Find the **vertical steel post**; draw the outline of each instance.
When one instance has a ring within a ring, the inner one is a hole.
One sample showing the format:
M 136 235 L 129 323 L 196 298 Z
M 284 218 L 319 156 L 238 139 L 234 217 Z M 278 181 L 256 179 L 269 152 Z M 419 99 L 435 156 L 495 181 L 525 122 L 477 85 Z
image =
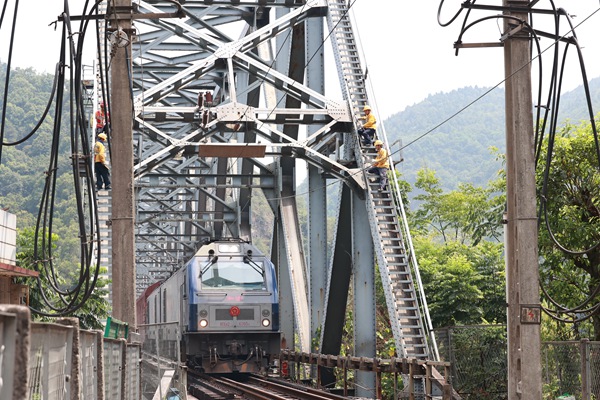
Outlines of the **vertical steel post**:
M 539 281 L 538 261 L 535 174 L 533 132 L 532 97 L 530 63 L 530 35 L 520 22 L 528 19 L 527 13 L 517 13 L 508 11 L 505 21 L 505 40 L 504 44 L 506 87 L 506 105 L 507 225 L 506 253 L 507 261 L 507 294 L 508 358 L 508 400 L 522 399 L 541 400 L 541 357 Z M 503 0 L 503 6 L 528 6 L 528 0 Z
M 369 205 L 364 200 L 360 199 L 356 193 L 352 193 L 352 232 L 353 236 L 352 279 L 354 298 L 354 356 L 373 358 L 376 354 L 375 342 L 376 344 L 375 280 L 373 262 L 375 256 L 373 242 L 371 235 L 365 235 L 365 227 L 369 226 L 368 214 L 364 211 Z M 369 397 L 375 388 L 376 377 L 371 372 L 356 370 L 355 375 L 356 382 L 360 383 L 356 388 L 356 397 Z
M 590 356 L 590 343 L 589 339 L 585 338 L 580 340 L 580 349 L 581 371 L 582 400 L 591 400 L 591 379 Z
M 162 390 L 162 385 L 161 380 L 162 376 L 161 372 L 161 362 L 159 346 L 160 346 L 159 341 L 159 332 L 161 328 L 161 326 L 157 326 L 156 337 L 155 341 L 156 349 L 157 370 L 158 378 L 159 385 L 158 386 L 160 399 L 164 398 L 163 397 Z
M 308 252 L 310 311 L 310 328 L 311 346 L 311 352 L 321 345 L 321 338 L 317 333 L 323 322 L 324 317 L 323 312 L 326 307 L 326 294 L 328 270 L 327 250 L 332 238 L 327 238 L 327 181 L 322 171 L 311 165 L 307 165 L 309 190 L 308 197 L 309 248 Z M 306 52 L 308 61 L 306 67 L 305 81 L 308 87 L 320 93 L 325 93 L 324 50 L 322 45 L 325 36 L 323 20 L 316 18 L 306 20 Z M 307 134 L 312 135 L 322 127 L 322 124 L 307 126 Z M 321 379 L 320 372 L 317 379 Z

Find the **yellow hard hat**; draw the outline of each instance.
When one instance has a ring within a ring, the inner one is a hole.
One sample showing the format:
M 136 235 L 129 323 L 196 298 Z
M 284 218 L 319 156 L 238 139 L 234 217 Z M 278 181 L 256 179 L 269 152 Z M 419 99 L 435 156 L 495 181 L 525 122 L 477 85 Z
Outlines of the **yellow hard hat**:
M 363 109 L 363 111 L 371 111 L 371 107 L 367 105 L 365 105 Z
M 376 140 L 374 143 L 375 146 L 379 146 L 377 145 L 382 146 L 383 144 L 383 142 L 379 140 Z
M 105 140 L 107 139 L 107 135 L 104 133 L 100 133 L 98 136 L 100 139 Z

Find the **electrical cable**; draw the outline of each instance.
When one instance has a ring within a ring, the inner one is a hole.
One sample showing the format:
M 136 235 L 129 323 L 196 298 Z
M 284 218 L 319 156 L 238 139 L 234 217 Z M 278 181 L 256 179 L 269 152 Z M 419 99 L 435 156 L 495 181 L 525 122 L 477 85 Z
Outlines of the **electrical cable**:
M 562 9 L 557 9 L 551 0 L 555 21 L 555 41 L 553 45 L 554 49 L 554 59 L 547 102 L 545 106 L 541 106 L 542 72 L 542 65 L 540 61 L 539 65 L 538 105 L 540 105 L 537 110 L 535 142 L 536 164 L 542 149 L 543 135 L 548 114 L 550 115 L 548 146 L 546 154 L 546 165 L 544 169 L 542 189 L 540 196 L 540 220 L 543 215 L 551 239 L 559 249 L 568 254 L 584 254 L 596 248 L 600 243 L 597 243 L 592 247 L 582 251 L 569 250 L 559 243 L 552 230 L 548 216 L 547 199 L 549 174 L 558 119 L 561 87 L 565 64 L 569 45 L 574 44 L 577 48 L 582 77 L 596 148 L 597 157 L 600 163 L 600 153 L 591 103 L 591 98 L 582 53 L 576 38 L 575 27 L 572 23 L 568 14 Z M 589 314 L 573 319 L 572 323 L 588 318 L 599 310 L 599 303 L 586 310 L 581 309 L 591 301 L 600 290 L 600 285 L 596 285 L 590 296 L 582 303 L 569 309 L 561 306 L 551 298 L 541 281 L 540 286 L 545 296 L 556 306 L 558 310 L 551 310 L 544 306 L 544 311 L 554 319 L 560 314 L 567 314 L 577 311 Z M 567 44 L 560 69 L 558 67 L 558 43 L 564 40 L 566 35 L 560 36 L 559 31 L 560 16 L 566 16 L 570 27 L 569 33 L 573 32 L 573 37 L 565 40 Z M 535 42 L 538 47 L 538 59 L 541 60 L 542 52 L 540 52 L 536 31 L 532 30 L 532 24 L 527 28 L 534 36 Z M 468 26 L 464 25 L 461 35 L 471 26 L 481 21 L 481 19 Z M 540 120 L 540 107 L 545 109 L 544 119 Z M 571 321 L 566 319 L 560 319 L 564 321 Z
M 8 6 L 9 0 L 5 0 L 4 3 L 2 10 L 2 12 L 0 15 L 0 28 L 1 28 L 3 23 L 6 11 Z
M 60 62 L 56 65 L 54 81 L 49 100 L 44 112 L 32 131 L 17 141 L 8 143 L 0 142 L 4 146 L 12 146 L 22 143 L 33 136 L 45 120 L 53 101 L 56 100 L 54 131 L 50 148 L 50 160 L 48 169 L 46 173 L 46 181 L 40 205 L 40 209 L 36 225 L 34 243 L 34 267 L 38 272 L 42 271 L 47 279 L 48 286 L 56 293 L 58 300 L 64 307 L 54 305 L 44 291 L 39 275 L 36 282 L 41 294 L 42 301 L 46 303 L 48 308 L 63 315 L 76 309 L 75 302 L 80 291 L 81 285 L 87 275 L 88 270 L 80 272 L 79 284 L 74 288 L 65 290 L 60 288 L 59 277 L 54 268 L 52 251 L 53 245 L 53 221 L 58 165 L 61 120 L 63 108 L 62 103 L 65 79 L 64 71 L 66 67 L 64 45 L 63 43 Z M 74 79 L 74 70 L 72 60 L 70 66 L 71 77 L 70 82 L 72 92 L 81 97 L 77 86 L 80 82 Z M 8 104 L 7 97 L 10 79 L 10 62 L 7 67 L 5 94 L 4 104 Z M 79 182 L 76 175 L 78 162 L 72 163 L 75 178 L 76 190 Z M 13 31 L 10 42 L 14 41 L 14 28 L 19 4 L 15 8 L 15 18 L 13 22 Z M 65 1 L 65 15 L 68 15 L 68 5 Z M 82 298 L 81 305 L 91 293 L 89 289 L 88 295 Z M 71 32 L 71 54 L 74 52 Z M 77 140 L 72 144 L 73 148 L 77 148 Z M 52 312 L 41 314 L 50 315 L 58 315 Z M 64 297 L 74 295 L 70 301 Z M 86 282 L 86 291 L 91 286 Z M 63 39 L 65 36 L 65 30 L 63 26 Z M 71 100 L 71 109 L 73 109 L 73 100 Z M 3 119 L 7 116 L 4 111 Z M 85 262 L 81 264 L 90 266 Z M 12 45 L 10 53 L 12 56 Z M 76 202 L 79 207 L 80 202 Z M 86 249 L 82 245 L 82 250 Z M 81 72 L 78 68 L 77 73 Z
M 40 118 L 33 129 L 22 138 L 17 140 L 13 142 L 2 142 L 1 145 L 4 146 L 15 146 L 23 143 L 30 139 L 37 131 L 42 125 L 45 121 L 48 114 L 54 101 L 55 96 L 57 88 L 57 77 L 59 76 L 58 69 L 60 68 L 60 64 L 56 63 L 53 84 L 47 104 L 45 109 Z
M 10 37 L 9 50 L 7 64 L 5 80 L 5 85 L 3 99 L 2 114 L 2 118 L 0 124 L 0 145 L 4 141 L 4 135 L 6 115 L 6 111 L 8 104 L 8 100 L 7 96 L 9 88 L 10 77 L 10 73 L 12 62 L 12 57 L 13 51 L 16 26 L 19 7 L 19 0 L 16 0 L 15 3 L 14 14 Z M 2 13 L 2 20 L 3 20 L 8 1 L 6 1 Z M 0 164 L 2 160 L 2 146 L 0 146 Z
M 44 209 L 46 210 L 44 216 L 39 218 L 45 220 L 43 221 L 49 220 L 50 224 L 47 231 L 45 229 L 43 233 L 49 233 L 51 237 L 51 234 L 52 230 L 51 225 L 53 209 L 51 203 L 46 202 L 53 198 L 52 189 L 56 184 L 56 169 L 58 164 L 56 159 L 52 159 L 50 164 L 48 172 L 47 170 L 48 175 L 47 182 L 48 190 L 45 189 L 45 196 L 49 196 L 43 198 Z M 494 89 L 504 82 L 503 80 L 483 95 L 479 97 L 468 105 L 463 108 L 459 111 L 448 118 L 424 134 L 420 136 L 406 145 L 401 147 L 398 152 L 415 142 L 421 138 L 427 135 L 459 114 L 465 110 L 470 106 Z M 559 98 L 558 100 L 554 95 L 552 98 L 554 102 L 555 107 L 550 108 L 554 110 L 554 114 L 556 114 L 559 102 Z M 552 89 L 559 92 L 560 86 L 553 83 Z M 48 258 L 50 261 L 50 265 L 52 264 L 51 259 L 52 261 L 52 251 L 50 250 L 48 254 Z M 460 15 L 460 10 L 452 19 L 447 25 L 451 23 Z M 439 20 L 439 15 L 444 1 L 442 0 L 440 4 L 440 7 L 438 11 L 438 22 Z M 103 97 L 109 88 L 104 89 L 104 83 L 102 83 L 103 91 L 102 89 Z M 53 240 L 50 238 L 46 244 L 51 246 Z M 78 142 L 76 138 L 72 144 L 72 145 L 76 147 Z M 105 51 L 104 58 L 105 62 L 109 59 L 106 55 L 106 46 Z M 315 52 L 310 58 L 307 64 L 308 65 L 312 59 L 316 54 Z M 104 76 L 101 71 L 100 78 L 102 82 L 104 80 Z M 85 127 L 85 121 L 81 121 L 81 128 Z M 58 150 L 53 142 L 53 152 Z M 108 110 L 110 106 L 108 101 L 105 101 Z M 55 280 L 54 284 L 56 284 L 56 278 L 52 272 L 50 271 Z M 556 119 L 551 118 L 551 125 Z M 81 115 L 76 118 L 76 120 L 80 120 Z M 391 156 L 397 153 L 397 152 L 394 152 L 389 155 Z M 64 293 L 73 293 L 68 291 L 64 291 Z M 541 142 L 542 135 L 540 139 L 537 143 Z M 110 65 L 110 63 L 106 63 L 103 65 Z M 82 131 L 82 137 L 87 137 L 84 135 Z M 581 58 L 580 49 L 578 49 L 580 56 Z M 131 75 L 131 70 L 127 72 Z M 57 99 L 58 104 L 58 97 L 62 98 L 62 96 L 58 96 Z M 546 107 L 546 111 L 551 107 Z M 0 133 L 0 139 L 2 139 L 2 135 Z M 282 101 L 283 96 L 278 103 Z M 45 259 L 45 257 L 41 257 L 40 259 Z M 463 26 L 466 26 L 466 18 L 465 23 Z M 82 143 L 82 146 L 87 147 L 83 145 L 86 143 Z M 4 9 L 2 17 L 3 19 L 4 13 Z M 133 87 L 129 90 L 133 91 Z M 79 104 L 76 108 L 80 108 Z M 297 196 L 300 194 L 296 194 L 293 196 Z M 598 143 L 597 138 L 596 139 L 596 143 Z M 231 168 L 229 165 L 227 169 Z M 95 199 L 95 194 L 93 195 L 94 199 Z M 5 9 L 6 7 L 6 1 L 5 3 Z M 98 43 L 101 41 L 98 39 Z M 564 59 L 563 61 L 563 67 L 564 65 Z M 108 71 L 105 68 L 104 71 Z M 5 114 L 3 113 L 3 119 Z M 83 132 L 86 129 L 82 129 Z M 110 141 L 108 146 L 110 147 Z M 37 237 L 36 239 L 36 245 L 37 243 Z M 96 4 L 96 5 L 100 2 L 97 2 Z M 57 69 L 59 68 L 57 64 Z M 540 78 L 541 76 L 543 74 L 540 74 Z M 6 100 L 4 104 L 6 105 Z M 361 171 L 356 173 L 361 173 Z M 8 84 L 5 86 L 8 87 Z M 75 164 L 74 167 L 76 170 Z M 589 87 L 587 90 L 589 91 Z M 544 117 L 544 121 L 546 120 Z M 110 148 L 109 152 L 110 155 Z M 588 100 L 589 103 L 589 97 Z M 444 26 L 446 25 L 441 25 Z M 539 48 L 538 51 L 539 53 Z M 7 74 L 8 76 L 8 71 Z M 539 121 L 539 116 L 538 119 Z M 598 144 L 597 147 L 598 149 Z M 288 197 L 290 196 L 285 196 Z
M 449 21 L 445 22 L 441 22 L 441 13 L 445 0 L 441 0 L 438 7 L 437 20 L 439 25 L 443 27 L 446 27 L 452 24 L 458 17 L 462 12 L 464 8 L 460 7 L 459 9 L 455 14 Z M 465 21 L 466 21 L 471 10 L 469 9 L 467 12 L 467 16 L 465 17 Z M 476 2 L 473 0 L 473 4 Z M 463 23 L 463 27 L 464 29 L 464 25 Z
M 93 249 L 100 238 L 94 239 L 99 234 L 99 224 L 91 171 L 90 154 L 86 119 L 83 110 L 84 105 L 81 82 L 82 68 L 81 52 L 89 20 L 85 17 L 81 23 L 81 31 L 73 33 L 70 26 L 70 17 L 67 0 L 65 2 L 63 33 L 63 41 L 57 77 L 55 80 L 57 88 L 54 127 L 51 148 L 49 166 L 46 172 L 46 182 L 43 192 L 35 231 L 34 256 L 36 270 L 42 272 L 48 286 L 54 293 L 58 300 L 53 300 L 45 291 L 39 276 L 36 283 L 42 299 L 49 311 L 32 309 L 34 313 L 46 316 L 71 315 L 83 305 L 93 293 L 99 276 L 100 266 L 96 265 L 92 275 Z M 61 278 L 54 264 L 53 247 L 53 217 L 55 213 L 56 187 L 58 175 L 63 107 L 64 90 L 66 78 L 65 69 L 69 70 L 70 131 L 71 163 L 78 218 L 80 246 L 80 264 L 79 277 L 75 285 L 65 289 L 61 287 Z M 84 166 L 88 209 L 83 209 L 85 191 L 81 186 L 79 176 L 80 166 Z M 88 234 L 85 213 L 89 221 L 93 221 Z M 66 43 L 68 43 L 70 58 L 66 61 Z M 100 246 L 97 246 L 96 260 L 100 260 Z M 76 48 L 74 38 L 78 34 L 79 40 Z M 82 15 L 86 15 L 87 1 Z M 95 12 L 95 6 L 89 13 Z
M 570 44 L 574 44 L 576 46 L 582 77 L 588 111 L 590 118 L 593 135 L 596 147 L 596 158 L 600 164 L 600 152 L 598 144 L 598 136 L 591 103 L 591 97 L 582 52 L 576 37 L 575 28 L 571 22 L 569 16 L 563 11 L 562 15 L 566 15 L 574 38 L 572 42 L 567 42 L 567 47 L 564 52 L 562 65 L 560 69 L 560 78 L 553 101 L 550 128 L 550 133 L 546 153 L 546 162 L 544 167 L 541 193 L 539 194 L 540 204 L 540 214 L 539 219 L 543 219 L 547 231 L 550 239 L 559 250 L 566 254 L 575 255 L 585 255 L 597 249 L 600 245 L 600 241 L 583 250 L 572 250 L 560 243 L 554 232 L 550 222 L 548 206 L 548 186 L 558 119 L 558 115 L 560 100 L 560 96 L 556 93 L 560 93 L 560 87 L 562 80 L 567 51 Z M 540 286 L 544 295 L 556 308 L 554 311 L 547 307 L 543 307 L 544 311 L 551 317 L 566 322 L 578 322 L 591 317 L 598 311 L 598 304 L 586 310 L 581 310 L 581 308 L 591 301 L 600 291 L 600 284 L 597 284 L 588 298 L 578 305 L 567 309 L 554 300 L 545 287 L 543 282 L 540 281 Z M 556 315 L 572 313 L 578 311 L 585 316 L 571 320 L 561 319 Z M 536 154 L 541 154 L 541 139 L 536 148 Z

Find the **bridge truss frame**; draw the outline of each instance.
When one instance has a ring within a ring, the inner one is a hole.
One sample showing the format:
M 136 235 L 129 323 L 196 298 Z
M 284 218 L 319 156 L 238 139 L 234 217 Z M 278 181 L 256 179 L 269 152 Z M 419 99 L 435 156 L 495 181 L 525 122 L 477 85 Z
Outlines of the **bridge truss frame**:
M 347 4 L 342 0 L 205 0 L 180 3 L 166 0 L 137 1 L 130 9 L 107 10 L 107 19 L 130 13 L 134 29 L 125 33 L 131 40 L 133 127 L 137 293 L 158 279 L 166 277 L 193 255 L 204 240 L 221 237 L 237 237 L 252 241 L 252 203 L 261 200 L 260 191 L 273 213 L 271 257 L 279 269 L 280 293 L 292 294 L 281 296 L 282 330 L 289 344 L 309 353 L 318 339 L 320 348 L 339 353 L 348 294 L 352 288 L 355 325 L 355 356 L 375 356 L 375 283 L 376 259 L 381 273 L 399 355 L 412 356 L 414 337 L 422 349 L 417 358 L 429 358 L 426 334 L 430 327 L 424 319 L 409 264 L 411 247 L 404 242 L 411 234 L 397 218 L 404 215 L 391 194 L 385 221 L 378 221 L 377 207 L 382 207 L 364 177 L 369 158 L 356 141 L 356 116 L 368 102 L 360 61 L 349 24 Z M 308 178 L 307 202 L 309 234 L 303 239 L 296 184 L 298 160 L 304 161 Z M 333 96 L 325 94 L 325 64 L 329 62 L 325 46 L 332 46 L 340 84 Z M 330 201 L 337 202 L 339 222 L 335 223 L 333 237 L 328 234 L 327 207 Z M 357 375 L 363 387 L 374 388 L 373 377 Z M 401 286 L 394 288 L 398 259 L 403 271 Z M 328 199 L 328 185 L 339 186 L 337 199 Z M 391 231 L 394 236 L 391 246 L 388 235 Z

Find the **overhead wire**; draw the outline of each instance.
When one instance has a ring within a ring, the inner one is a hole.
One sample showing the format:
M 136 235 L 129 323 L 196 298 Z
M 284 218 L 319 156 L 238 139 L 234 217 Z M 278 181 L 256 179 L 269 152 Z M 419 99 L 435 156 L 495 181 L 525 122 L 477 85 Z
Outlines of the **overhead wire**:
M 1 145 L 4 141 L 6 114 L 8 99 L 8 94 L 10 79 L 10 73 L 12 62 L 12 58 L 14 46 L 14 42 L 19 6 L 19 0 L 15 0 L 13 21 L 11 29 L 10 40 L 5 79 L 5 85 L 3 98 L 2 117 L 0 124 L 0 164 L 2 160 L 2 147 Z M 8 0 L 5 0 L 1 18 L 0 19 L 0 28 L 1 28 L 5 13 L 8 4 Z
M 32 312 L 46 316 L 57 316 L 72 315 L 85 304 L 94 291 L 99 276 L 100 264 L 92 265 L 94 260 L 100 260 L 99 225 L 90 159 L 90 150 L 82 89 L 82 50 L 89 19 L 86 12 L 89 2 L 85 2 L 79 31 L 75 32 L 71 29 L 68 0 L 64 0 L 62 42 L 59 61 L 56 66 L 54 79 L 49 101 L 42 115 L 31 132 L 15 142 L 6 142 L 0 137 L 0 150 L 4 145 L 12 146 L 22 143 L 31 138 L 46 119 L 53 101 L 55 105 L 52 134 L 49 153 L 48 168 L 44 171 L 45 181 L 34 231 L 33 256 L 33 268 L 41 274 L 36 279 L 36 286 L 44 309 L 37 309 L 31 306 Z M 54 218 L 56 213 L 57 193 L 57 183 L 62 154 L 61 146 L 64 142 L 62 135 L 64 125 L 68 125 L 71 151 L 70 157 L 77 215 L 80 246 L 80 267 L 78 276 L 74 276 L 73 282 L 69 283 L 57 268 L 54 252 Z M 8 64 L 4 97 L 6 106 L 10 81 L 10 64 Z M 63 119 L 65 105 L 69 105 L 69 121 Z M 83 171 L 87 191 L 82 187 L 79 175 Z M 18 8 L 17 0 L 11 43 L 15 38 L 14 30 Z M 89 14 L 95 12 L 100 1 L 96 1 Z M 68 82 L 68 100 L 64 93 Z M 3 128 L 6 115 L 4 110 L 3 115 Z M 94 247 L 97 251 L 95 259 L 93 255 Z M 66 70 L 69 74 L 67 80 Z
M 536 164 L 540 156 L 546 124 L 550 114 L 548 146 L 546 153 L 546 163 L 543 174 L 542 191 L 540 195 L 540 220 L 544 218 L 547 230 L 555 245 L 564 252 L 570 254 L 584 254 L 596 248 L 600 242 L 585 250 L 579 251 L 570 250 L 561 245 L 553 233 L 548 215 L 548 210 L 546 206 L 549 174 L 553 151 L 554 140 L 558 123 L 558 115 L 560 100 L 561 87 L 569 45 L 574 44 L 577 49 L 579 61 L 589 114 L 596 147 L 597 157 L 600 165 L 600 151 L 589 90 L 583 57 L 577 39 L 575 28 L 568 14 L 562 9 L 557 9 L 552 0 L 550 0 L 554 13 L 555 25 L 554 42 L 542 52 L 540 49 L 536 31 L 532 28 L 533 24 L 528 24 L 528 31 L 533 35 L 537 50 L 537 55 L 530 60 L 538 59 L 539 69 L 538 96 L 535 131 L 535 156 Z M 600 303 L 586 309 L 582 309 L 600 292 L 600 285 L 597 285 L 590 296 L 580 304 L 574 307 L 568 308 L 562 306 L 550 296 L 543 282 L 539 282 L 542 292 L 557 309 L 552 310 L 548 307 L 542 306 L 543 310 L 552 317 L 563 321 L 576 322 L 584 320 L 590 317 L 599 310 Z M 554 49 L 553 63 L 547 103 L 543 106 L 541 102 L 542 80 L 543 76 L 541 59 L 542 53 L 551 48 Z M 566 16 L 570 29 L 567 33 L 561 36 L 559 32 L 560 22 L 560 16 Z M 561 41 L 565 41 L 567 45 L 563 55 L 561 67 L 558 66 L 558 45 Z M 470 27 L 482 21 L 483 19 L 477 21 L 467 26 L 465 18 L 461 35 Z M 570 314 L 572 319 L 558 318 L 559 314 Z M 542 107 L 544 111 L 544 118 L 540 117 Z M 577 318 L 571 315 L 576 312 L 580 313 Z M 590 18 L 592 14 L 581 22 L 578 26 Z M 572 38 L 565 37 L 572 33 Z M 531 22 L 534 16 L 530 16 Z M 523 20 L 521 23 L 526 24 Z
M 428 131 L 418 137 L 407 144 L 403 146 L 396 152 L 390 153 L 390 157 L 405 148 L 411 145 L 418 140 L 426 136 L 455 117 L 463 112 L 472 105 L 488 94 L 493 90 L 503 83 L 504 83 L 507 78 L 506 78 L 500 82 L 492 88 L 487 91 L 482 95 L 477 98 L 461 109 Z M 49 168 L 48 173 L 52 178 L 49 177 L 48 179 L 55 179 L 53 168 Z M 109 87 L 104 87 L 104 82 L 102 85 L 102 91 L 103 97 L 107 92 Z M 460 13 L 459 11 L 452 20 L 447 24 L 450 24 L 453 20 L 457 18 Z M 47 212 L 52 212 L 50 204 L 47 204 L 48 210 Z M 313 54 L 308 61 L 307 66 L 315 55 Z M 56 161 L 55 159 L 51 164 L 51 166 L 56 166 Z M 110 106 L 108 101 L 105 101 L 108 110 Z M 283 100 L 284 96 L 282 96 L 277 104 Z M 47 214 L 45 218 L 49 218 L 51 221 L 51 217 Z M 101 73 L 100 79 L 103 80 L 103 74 Z M 297 193 L 293 195 L 295 196 L 302 195 Z M 558 88 L 557 86 L 553 86 L 554 90 Z M 558 108 L 558 100 L 556 103 L 556 108 Z M 0 139 L 3 139 L 2 134 L 0 134 Z M 106 54 L 106 49 L 105 52 L 105 60 L 107 59 Z M 73 145 L 77 145 L 77 141 L 75 141 Z M 362 173 L 362 171 L 357 171 L 356 173 Z M 8 83 L 5 89 L 5 92 L 8 87 Z M 51 232 L 51 228 L 49 228 L 48 232 Z M 441 1 L 440 8 L 442 3 L 443 5 L 443 0 Z M 5 106 L 6 106 L 6 101 L 4 102 Z M 4 9 L 3 14 L 2 19 L 4 15 Z M 3 119 L 5 114 L 3 113 Z M 67 290 L 65 293 L 69 293 Z M 8 74 L 8 69 L 7 70 L 7 76 Z M 96 5 L 100 2 L 97 2 L 96 4 Z M 100 39 L 97 41 L 100 42 Z M 356 1 L 355 0 L 352 4 Z M 6 1 L 5 6 L 6 8 Z M 551 108 L 554 109 L 554 107 Z M 110 146 L 110 141 L 109 144 Z M 54 183 L 55 185 L 55 180 Z
M 536 124 L 536 149 L 541 149 L 540 144 L 543 138 L 544 128 L 549 111 L 547 110 L 553 110 L 550 120 L 551 131 L 554 131 L 556 127 L 556 116 L 560 102 L 557 93 L 560 93 L 560 83 L 562 79 L 558 81 L 552 79 L 550 89 L 548 96 L 548 102 L 546 106 L 541 106 L 541 89 L 538 93 L 538 104 L 540 104 L 537 110 L 537 116 L 536 120 L 543 121 L 540 129 L 539 124 Z M 396 152 L 391 153 L 390 156 L 393 155 L 431 133 L 461 113 L 484 97 L 504 82 L 511 77 L 506 77 L 506 78 L 461 109 L 431 129 L 402 147 Z M 542 51 L 539 47 L 539 40 L 536 36 L 535 32 L 529 24 L 525 21 L 518 21 L 527 27 L 535 38 L 535 43 L 539 54 L 531 59 L 538 59 L 538 63 L 540 64 L 540 88 L 542 79 L 541 66 L 541 54 L 548 49 Z M 463 30 L 460 32 L 465 32 L 469 27 L 484 20 L 493 18 L 499 20 L 499 16 L 479 20 L 467 26 L 466 23 L 466 17 L 463 23 Z M 460 10 L 447 24 L 439 23 L 444 26 L 451 23 L 460 15 Z M 557 64 L 556 61 L 553 65 L 553 72 L 551 76 L 556 77 Z M 544 108 L 545 117 L 541 119 L 541 108 Z M 282 95 L 278 101 L 278 105 L 285 98 Z M 555 17 L 558 21 L 559 15 L 558 10 Z M 554 46 L 561 40 L 557 39 L 553 45 Z M 307 64 L 309 63 L 315 55 L 312 55 Z M 558 56 L 555 49 L 555 61 Z M 296 193 L 292 196 L 298 196 L 302 194 Z M 586 90 L 589 91 L 587 87 L 587 82 L 585 82 Z M 578 51 L 581 59 L 581 53 L 578 47 Z M 440 10 L 443 3 L 443 0 L 440 4 Z M 563 58 L 563 67 L 566 55 Z M 538 156 L 540 151 L 535 151 Z M 358 171 L 355 173 L 362 173 L 362 171 Z M 470 11 L 466 13 L 468 17 Z M 584 71 L 584 67 L 582 63 L 582 68 Z M 226 168 L 231 168 L 231 165 Z M 563 72 L 564 68 L 561 69 Z M 512 74 L 519 72 L 517 71 Z

